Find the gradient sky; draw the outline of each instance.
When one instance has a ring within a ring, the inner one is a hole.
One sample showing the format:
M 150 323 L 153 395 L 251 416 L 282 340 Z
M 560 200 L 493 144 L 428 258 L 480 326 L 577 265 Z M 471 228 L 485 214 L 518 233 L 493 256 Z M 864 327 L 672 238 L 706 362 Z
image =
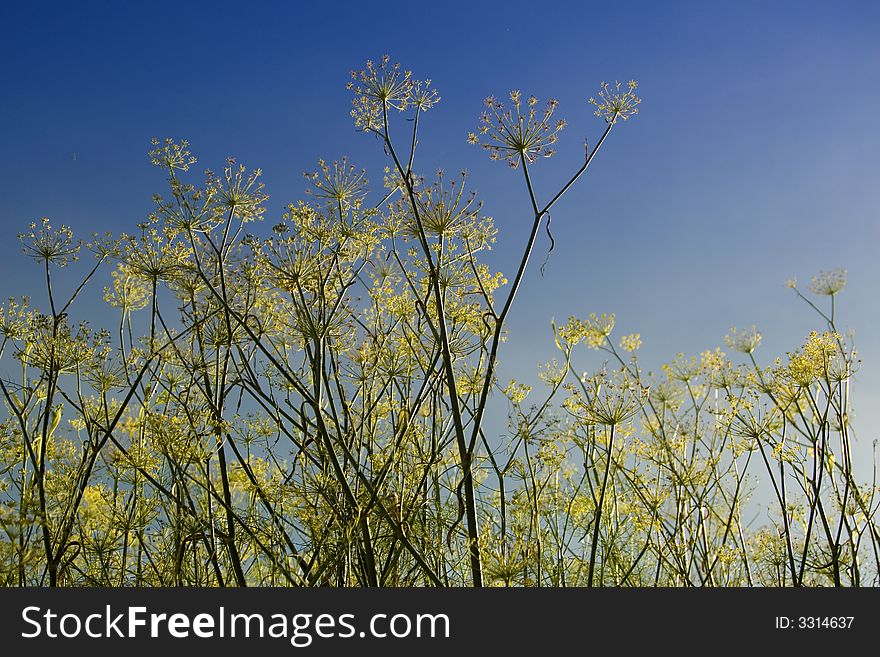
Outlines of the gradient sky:
M 129 231 L 150 212 L 152 193 L 164 191 L 164 179 L 146 158 L 150 136 L 187 138 L 203 167 L 220 168 L 227 154 L 265 172 L 272 222 L 284 204 L 302 197 L 302 171 L 314 169 L 316 159 L 348 156 L 380 182 L 383 157 L 374 140 L 356 133 L 349 115 L 348 72 L 387 52 L 421 78 L 430 77 L 444 99 L 423 124 L 420 171 L 465 169 L 501 232 L 491 263 L 512 276 L 531 219 L 521 176 L 466 143 L 488 94 L 503 96 L 511 89 L 561 100 L 557 115 L 568 119 L 556 157 L 533 167 L 538 194 L 546 200 L 582 160 L 584 138 L 594 143 L 604 126 L 585 102 L 603 80 L 640 80 L 641 114 L 614 131 L 585 179 L 556 206 L 552 219 L 556 245 L 542 278 L 537 266 L 530 271 L 513 313 L 502 375 L 528 379 L 536 364 L 553 356 L 550 320 L 597 311 L 617 313 L 619 333 L 641 332 L 643 362 L 653 367 L 682 351 L 692 355 L 722 343 L 729 327 L 757 325 L 765 337 L 757 356 L 764 362 L 795 348 L 820 322 L 783 284 L 791 276 L 805 284 L 819 269 L 847 268 L 850 283 L 839 299 L 841 326 L 854 329 L 864 364 L 855 385 L 857 449 L 868 460 L 880 417 L 880 340 L 878 334 L 880 167 L 880 2 L 436 2 L 239 3 L 215 2 L 73 3 L 5 3 L 0 18 L 7 27 L 0 45 L 0 228 L 0 297 L 29 293 L 40 303 L 37 270 L 20 253 L 14 234 L 42 215 L 70 225 L 83 237 L 95 230 Z M 535 266 L 543 260 L 549 244 L 539 241 Z M 602 363 L 594 353 L 583 360 L 584 370 Z M 95 312 L 86 305 L 79 308 L 80 317 Z

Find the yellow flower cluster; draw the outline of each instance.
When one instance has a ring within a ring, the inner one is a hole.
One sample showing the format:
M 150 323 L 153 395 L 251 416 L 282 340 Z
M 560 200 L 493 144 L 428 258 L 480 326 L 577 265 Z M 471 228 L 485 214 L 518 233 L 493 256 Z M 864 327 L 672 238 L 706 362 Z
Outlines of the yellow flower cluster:
M 613 124 L 619 119 L 625 120 L 638 113 L 638 106 L 642 100 L 634 93 L 639 84 L 634 80 L 630 80 L 626 85 L 626 89 L 622 89 L 622 84 L 618 80 L 614 85 L 604 82 L 600 84 L 599 99 L 591 97 L 588 102 L 596 107 L 594 114 L 605 118 L 607 123 Z
M 840 355 L 840 344 L 841 336 L 833 332 L 827 332 L 820 333 L 813 331 L 809 335 L 801 349 L 790 355 L 787 373 L 791 380 L 801 386 L 808 386 L 818 379 L 827 377 L 833 360 Z
M 558 104 L 557 99 L 550 99 L 542 111 L 537 111 L 538 99 L 530 95 L 524 102 L 520 90 L 514 90 L 509 94 L 513 109 L 505 109 L 504 104 L 493 96 L 484 100 L 487 110 L 481 116 L 481 125 L 477 132 L 468 133 L 468 143 L 479 145 L 490 153 L 490 158 L 494 160 L 506 160 L 514 169 L 523 161 L 530 164 L 540 157 L 551 157 L 555 152 L 553 145 L 557 142 L 559 133 L 567 125 L 564 120 L 551 120 Z M 485 137 L 486 141 L 481 141 L 481 137 Z
M 641 334 L 636 333 L 627 335 L 621 337 L 620 344 L 621 349 L 628 352 L 633 352 L 639 349 L 642 343 L 640 335 Z

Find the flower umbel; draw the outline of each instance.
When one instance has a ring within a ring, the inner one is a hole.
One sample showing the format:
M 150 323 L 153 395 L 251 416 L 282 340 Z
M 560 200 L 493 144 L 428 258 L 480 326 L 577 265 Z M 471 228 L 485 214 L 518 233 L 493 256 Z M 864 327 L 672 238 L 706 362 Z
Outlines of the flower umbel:
M 559 101 L 555 99 L 549 99 L 542 111 L 537 110 L 538 99 L 532 95 L 524 101 L 519 90 L 509 92 L 513 108 L 507 110 L 502 103 L 493 97 L 485 99 L 487 110 L 483 112 L 480 119 L 481 123 L 478 133 L 468 133 L 468 143 L 477 144 L 489 151 L 491 159 L 496 160 L 503 159 L 508 161 L 511 167 L 517 168 L 522 160 L 530 164 L 540 157 L 551 157 L 555 152 L 553 146 L 558 139 L 558 133 L 567 125 L 564 120 L 551 120 Z
M 825 332 L 821 334 L 813 330 L 807 337 L 802 348 L 789 356 L 789 363 L 787 369 L 788 378 L 795 384 L 804 387 L 809 386 L 822 377 L 828 378 L 835 360 L 841 357 L 840 342 L 841 336 L 834 332 Z
M 639 349 L 642 343 L 640 335 L 641 334 L 636 333 L 627 335 L 621 337 L 620 342 L 620 347 L 627 352 L 633 352 Z
M 391 63 L 389 55 L 383 55 L 378 64 L 369 59 L 363 70 L 351 72 L 352 79 L 346 87 L 355 93 L 351 114 L 355 121 L 356 127 L 366 130 L 379 130 L 383 122 L 383 112 L 392 109 L 403 111 L 414 101 L 411 97 L 415 84 L 410 71 L 402 70 L 399 63 Z M 420 96 L 424 105 L 429 105 L 436 101 L 429 93 L 421 89 Z
M 196 162 L 196 158 L 188 151 L 189 142 L 185 140 L 177 142 L 170 138 L 160 140 L 154 137 L 151 142 L 154 147 L 149 153 L 150 159 L 152 164 L 172 171 L 175 169 L 182 171 L 186 171 Z
M 72 231 L 69 227 L 62 225 L 56 229 L 49 223 L 49 218 L 43 217 L 39 224 L 32 222 L 28 233 L 20 233 L 18 237 L 22 243 L 22 249 L 24 253 L 38 261 L 63 267 L 76 260 L 82 243 L 74 240 Z
M 647 397 L 647 389 L 643 388 L 627 374 L 625 370 L 619 370 L 610 375 L 604 370 L 584 381 L 585 395 L 579 409 L 582 413 L 581 418 L 588 423 L 613 427 L 630 420 L 637 412 L 641 403 Z
M 430 78 L 423 81 L 416 81 L 412 87 L 410 93 L 410 100 L 413 105 L 421 111 L 427 111 L 440 101 L 440 97 L 436 89 L 430 88 L 431 82 Z
M 439 170 L 435 184 L 420 190 L 417 201 L 424 229 L 428 234 L 441 237 L 450 235 L 460 229 L 465 222 L 476 218 L 481 206 L 473 192 L 465 196 L 464 192 L 466 173 L 462 172 L 458 180 L 444 181 L 444 173 Z
M 588 102 L 596 107 L 594 115 L 604 117 L 607 123 L 615 123 L 620 118 L 625 120 L 639 112 L 637 106 L 642 100 L 634 93 L 639 84 L 634 80 L 630 80 L 624 89 L 622 84 L 618 81 L 613 85 L 605 82 L 601 82 L 598 99 L 591 97 Z
M 343 157 L 340 161 L 335 161 L 329 165 L 323 160 L 317 161 L 321 172 L 308 172 L 304 174 L 313 187 L 306 192 L 317 198 L 321 204 L 325 204 L 330 211 L 338 211 L 341 217 L 349 208 L 360 208 L 367 191 L 366 171 L 356 169 L 353 165 L 349 164 L 347 158 Z
M 762 336 L 754 325 L 750 329 L 740 330 L 735 327 L 732 327 L 729 334 L 725 337 L 725 344 L 730 348 L 745 354 L 750 354 L 754 352 L 761 343 Z
M 822 271 L 811 279 L 809 286 L 810 291 L 818 295 L 829 296 L 833 296 L 844 289 L 846 285 L 846 270 L 842 269 L 837 269 L 829 271 Z
M 234 158 L 229 158 L 224 171 L 223 180 L 217 194 L 220 212 L 224 215 L 237 216 L 244 222 L 260 219 L 265 210 L 264 204 L 269 196 L 263 192 L 264 184 L 258 180 L 262 173 L 260 168 L 248 173 L 242 164 L 236 165 Z

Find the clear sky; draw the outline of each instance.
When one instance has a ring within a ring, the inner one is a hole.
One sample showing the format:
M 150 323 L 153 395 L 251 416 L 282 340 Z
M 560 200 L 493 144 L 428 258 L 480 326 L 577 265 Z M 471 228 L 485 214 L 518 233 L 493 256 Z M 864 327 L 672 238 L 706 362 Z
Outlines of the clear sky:
M 386 52 L 420 77 L 431 77 L 443 101 L 427 115 L 421 146 L 421 171 L 469 169 L 471 181 L 502 232 L 492 263 L 511 276 L 531 220 L 520 176 L 465 142 L 466 133 L 476 127 L 483 97 L 516 89 L 561 101 L 557 114 L 569 120 L 555 158 L 535 165 L 537 193 L 546 199 L 583 158 L 583 139 L 596 140 L 604 126 L 585 102 L 603 80 L 639 80 L 642 113 L 615 130 L 587 177 L 556 208 L 552 218 L 556 245 L 543 276 L 533 267 L 512 316 L 503 374 L 526 378 L 538 362 L 553 357 L 549 321 L 596 311 L 617 313 L 619 331 L 642 333 L 644 361 L 655 366 L 680 351 L 693 354 L 722 343 L 728 327 L 757 325 L 765 337 L 758 355 L 765 362 L 796 347 L 811 329 L 823 327 L 783 284 L 791 276 L 805 283 L 817 270 L 844 267 L 850 283 L 838 302 L 843 327 L 853 327 L 865 363 L 855 386 L 857 449 L 867 457 L 880 420 L 880 315 L 878 311 L 880 212 L 880 2 L 519 2 L 215 2 L 4 3 L 0 18 L 6 27 L 0 48 L 0 296 L 34 293 L 36 270 L 20 253 L 14 234 L 42 215 L 70 225 L 84 236 L 94 230 L 132 231 L 165 183 L 146 158 L 150 136 L 187 138 L 204 167 L 219 168 L 227 155 L 265 172 L 272 221 L 284 204 L 302 197 L 302 172 L 314 168 L 317 159 L 347 155 L 380 182 L 383 159 L 375 141 L 355 132 L 349 113 L 348 72 Z M 543 260 L 549 242 L 542 238 L 535 265 Z

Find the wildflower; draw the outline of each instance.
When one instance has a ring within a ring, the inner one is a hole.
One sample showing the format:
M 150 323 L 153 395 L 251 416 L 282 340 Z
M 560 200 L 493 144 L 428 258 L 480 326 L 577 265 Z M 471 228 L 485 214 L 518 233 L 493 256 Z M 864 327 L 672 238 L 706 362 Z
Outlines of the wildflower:
M 440 101 L 440 97 L 436 89 L 430 88 L 431 80 L 428 79 L 423 81 L 416 81 L 411 89 L 410 98 L 411 103 L 420 111 L 424 112 L 430 109 Z
M 264 184 L 258 181 L 263 172 L 258 168 L 247 175 L 244 165 L 235 166 L 235 159 L 229 158 L 227 167 L 225 167 L 222 185 L 217 194 L 219 205 L 218 210 L 224 214 L 228 214 L 239 217 L 243 222 L 247 222 L 259 219 L 265 211 L 264 203 L 268 199 L 268 195 L 263 192 Z
M 63 267 L 78 259 L 78 255 L 81 245 L 79 241 L 74 241 L 72 230 L 64 224 L 55 230 L 46 216 L 40 220 L 39 229 L 36 221 L 30 224 L 28 233 L 20 233 L 18 236 L 23 245 L 22 251 L 39 262 L 43 262 Z
M 706 350 L 701 353 L 700 358 L 700 364 L 704 373 L 709 375 L 716 374 L 725 368 L 728 364 L 726 360 L 726 354 L 717 347 L 713 350 Z
M 583 321 L 573 316 L 572 316 L 564 326 L 557 327 L 554 321 L 550 323 L 553 331 L 557 348 L 563 351 L 566 350 L 563 343 L 572 347 L 576 346 L 586 335 L 586 327 Z
M 310 181 L 312 188 L 306 191 L 327 205 L 330 210 L 343 213 L 350 208 L 356 208 L 360 207 L 367 192 L 366 186 L 367 182 L 365 170 L 357 170 L 354 166 L 349 164 L 347 158 L 343 158 L 328 165 L 323 159 L 318 162 L 320 172 L 308 172 L 303 175 Z
M 426 89 L 429 81 L 419 85 L 413 80 L 411 71 L 402 70 L 399 63 L 392 64 L 388 55 L 383 55 L 378 64 L 368 59 L 365 69 L 351 74 L 352 79 L 346 87 L 355 93 L 351 114 L 357 127 L 365 130 L 378 131 L 383 125 L 385 112 L 390 109 L 405 111 L 410 104 L 416 104 L 422 109 L 427 109 L 439 100 L 435 91 Z
M 114 307 L 120 308 L 126 313 L 143 309 L 150 301 L 150 289 L 143 279 L 133 274 L 131 268 L 121 262 L 112 273 L 113 288 L 105 287 L 103 297 L 104 301 Z
M 400 280 L 399 270 L 394 260 L 383 258 L 378 258 L 371 262 L 371 270 L 370 274 L 375 286 L 380 287 L 387 286 L 388 290 L 391 290 L 391 286 Z
M 651 387 L 649 396 L 652 403 L 659 409 L 668 409 L 675 413 L 679 409 L 683 400 L 684 394 L 683 390 L 669 381 L 664 381 Z
M 494 160 L 507 160 L 511 167 L 517 168 L 521 160 L 532 164 L 538 157 L 551 157 L 556 151 L 551 147 L 558 141 L 558 133 L 566 126 L 566 122 L 560 119 L 553 122 L 552 118 L 558 104 L 557 99 L 550 99 L 541 113 L 537 109 L 538 99 L 531 95 L 523 104 L 521 93 L 515 89 L 509 93 L 513 109 L 505 109 L 503 104 L 493 97 L 486 98 L 485 104 L 488 110 L 482 113 L 478 133 L 468 133 L 468 142 L 477 145 L 490 152 L 490 158 Z
M 626 374 L 624 369 L 610 376 L 604 370 L 584 382 L 587 394 L 581 409 L 585 413 L 584 420 L 588 423 L 612 427 L 620 425 L 632 418 L 638 410 L 641 402 L 647 394 L 647 390 L 642 388 Z
M 755 325 L 750 328 L 739 332 L 736 327 L 732 327 L 729 334 L 725 338 L 725 342 L 728 347 L 745 354 L 752 354 L 760 344 L 763 336 L 757 330 Z
M 29 309 L 29 299 L 25 296 L 20 302 L 13 298 L 9 298 L 6 306 L 0 304 L 0 336 L 5 340 L 21 340 L 26 336 L 31 317 L 31 312 Z
M 420 217 L 425 230 L 428 234 L 440 236 L 447 236 L 463 226 L 465 221 L 476 218 L 481 206 L 476 200 L 475 192 L 465 196 L 463 192 L 466 175 L 463 171 L 458 180 L 453 180 L 445 186 L 443 172 L 439 171 L 435 184 L 420 191 L 417 197 L 417 201 Z
M 683 353 L 679 353 L 673 362 L 660 366 L 665 373 L 670 381 L 676 381 L 684 383 L 689 383 L 701 374 L 701 365 L 694 356 L 687 360 Z
M 95 353 L 93 358 L 87 361 L 83 374 L 83 379 L 87 382 L 97 391 L 102 393 L 123 387 L 126 383 L 125 372 L 125 364 L 119 360 L 112 358 L 107 348 Z
M 187 171 L 191 165 L 195 164 L 196 158 L 188 151 L 189 142 L 185 140 L 176 143 L 172 138 L 167 138 L 162 141 L 154 137 L 151 142 L 155 148 L 148 153 L 152 164 L 167 169 L 171 172 L 176 169 L 183 171 Z
M 546 363 L 539 369 L 538 376 L 544 383 L 551 387 L 557 386 L 565 379 L 567 372 L 566 367 L 562 365 L 555 359 Z
M 185 245 L 178 242 L 170 242 L 165 236 L 154 227 L 145 224 L 141 226 L 143 234 L 138 238 L 122 235 L 120 259 L 126 266 L 128 273 L 139 275 L 151 284 L 159 280 L 168 280 L 181 269 L 187 253 Z
M 112 257 L 118 254 L 118 244 L 109 231 L 102 234 L 93 233 L 92 237 L 92 241 L 85 245 L 87 249 L 93 253 L 98 260 L 103 260 L 107 258 Z
M 635 333 L 628 335 L 622 336 L 620 340 L 620 347 L 627 352 L 633 352 L 640 348 L 641 342 L 640 334 Z
M 814 294 L 826 296 L 833 296 L 844 289 L 846 285 L 846 270 L 842 269 L 827 271 L 822 271 L 817 275 L 812 277 L 809 288 Z
M 825 332 L 821 334 L 813 330 L 807 338 L 801 350 L 790 355 L 787 370 L 788 377 L 796 384 L 803 387 L 810 385 L 817 379 L 829 376 L 832 364 L 840 354 L 840 349 L 838 341 L 842 338 L 837 333 Z
M 74 371 L 95 353 L 96 345 L 86 323 L 80 324 L 75 332 L 65 318 L 56 322 L 52 317 L 42 314 L 35 314 L 30 317 L 30 326 L 28 332 L 28 343 L 24 350 L 17 355 L 24 365 L 35 367 L 44 372 L 68 373 Z
M 80 511 L 80 520 L 84 529 L 88 531 L 100 531 L 103 527 L 102 521 L 106 521 L 112 513 L 112 497 L 102 484 L 85 486 L 82 496 L 82 503 Z
M 503 394 L 509 398 L 513 404 L 520 404 L 528 395 L 532 389 L 530 385 L 522 384 L 513 379 L 511 379 L 507 386 L 503 391 Z
M 596 107 L 594 114 L 598 116 L 604 116 L 606 123 L 615 124 L 618 118 L 625 120 L 639 112 L 637 106 L 642 100 L 634 93 L 638 85 L 635 80 L 630 80 L 627 85 L 626 90 L 622 90 L 622 85 L 618 80 L 613 86 L 605 82 L 601 82 L 598 100 L 592 96 L 588 102 Z
M 597 316 L 595 313 L 591 313 L 587 323 L 587 342 L 590 347 L 595 349 L 603 346 L 613 330 L 615 323 L 615 315 L 603 313 Z

